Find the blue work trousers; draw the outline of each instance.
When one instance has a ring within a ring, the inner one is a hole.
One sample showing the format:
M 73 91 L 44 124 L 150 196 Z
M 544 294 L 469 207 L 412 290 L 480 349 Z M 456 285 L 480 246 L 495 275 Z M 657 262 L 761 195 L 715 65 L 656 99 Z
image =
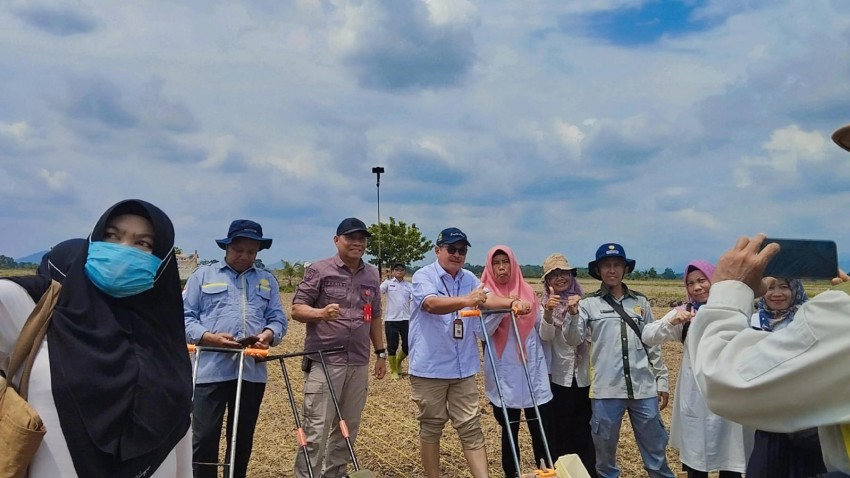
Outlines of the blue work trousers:
M 599 478 L 619 478 L 620 472 L 616 460 L 616 456 L 621 426 L 624 413 L 628 410 L 630 420 L 645 468 L 650 478 L 675 478 L 666 459 L 666 448 L 668 437 L 658 409 L 658 397 L 642 399 L 591 399 L 593 416 L 591 423 L 591 430 L 596 452 L 596 467 Z

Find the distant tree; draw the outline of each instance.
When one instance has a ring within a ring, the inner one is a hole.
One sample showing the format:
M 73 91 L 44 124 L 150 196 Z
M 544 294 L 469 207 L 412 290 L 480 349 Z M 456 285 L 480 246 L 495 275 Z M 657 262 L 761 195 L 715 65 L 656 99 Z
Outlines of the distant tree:
M 373 257 L 368 261 L 375 265 L 379 264 L 379 244 L 382 262 L 384 266 L 397 262 L 408 264 L 423 259 L 426 252 L 433 248 L 433 243 L 425 238 L 415 223 L 408 225 L 402 221 L 396 222 L 396 218 L 390 217 L 388 222 L 383 222 L 379 224 L 373 224 L 368 227 L 371 236 L 367 244 L 366 253 Z
M 678 278 L 677 277 L 677 275 L 671 268 L 667 267 L 661 275 L 661 278 L 670 280 Z
M 0 255 L 0 268 L 7 269 L 9 269 L 16 268 L 17 264 L 13 258 L 4 255 Z
M 654 267 L 651 267 L 646 273 L 645 277 L 648 279 L 656 279 L 658 278 L 658 274 Z
M 302 278 L 304 273 L 304 267 L 303 263 L 299 262 L 295 262 L 293 263 L 285 260 L 281 260 L 283 266 L 281 270 L 283 276 L 287 278 L 288 284 L 291 287 L 293 284 L 293 280 Z
M 180 255 L 184 253 L 183 252 L 182 248 L 175 246 L 174 249 L 176 255 Z

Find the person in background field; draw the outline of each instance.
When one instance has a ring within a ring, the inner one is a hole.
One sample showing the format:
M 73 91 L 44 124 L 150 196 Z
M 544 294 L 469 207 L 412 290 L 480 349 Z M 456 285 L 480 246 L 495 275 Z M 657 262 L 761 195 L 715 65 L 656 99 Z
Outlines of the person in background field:
M 158 207 L 141 200 L 124 200 L 111 207 L 99 218 L 88 240 L 73 239 L 60 243 L 44 256 L 37 275 L 0 280 L 0 363 L 4 363 L 36 302 L 49 287 L 51 278 L 62 284 L 46 336 L 37 353 L 29 383 L 29 404 L 39 412 L 47 432 L 29 468 L 29 478 L 121 477 L 184 478 L 191 474 L 191 368 L 185 344 L 179 278 L 173 250 L 174 230 L 170 219 Z
M 414 309 L 410 321 L 410 363 L 411 399 L 417 404 L 421 453 L 425 477 L 438 478 L 440 474 L 440 441 L 445 423 L 450 419 L 459 436 L 462 448 L 473 478 L 488 477 L 488 465 L 483 433 L 480 422 L 479 396 L 475 375 L 479 370 L 478 341 L 483 338 L 479 318 L 461 319 L 458 312 L 462 309 L 476 307 L 497 309 L 510 308 L 514 299 L 488 294 L 474 274 L 462 268 L 470 245 L 466 235 L 460 229 L 451 227 L 443 230 L 437 237 L 435 248 L 436 261 L 416 271 L 413 277 Z M 528 303 L 520 300 L 518 307 L 531 307 Z
M 530 307 L 516 311 L 516 321 L 536 402 L 541 415 L 537 417 L 529 389 L 529 383 L 521 362 L 520 347 L 515 335 L 510 314 L 490 314 L 485 316 L 485 325 L 489 334 L 496 366 L 495 374 L 490 361 L 485 357 L 485 394 L 492 406 L 494 417 L 501 427 L 501 462 L 506 478 L 519 476 L 510 448 L 508 433 L 512 434 L 516 453 L 519 457 L 518 431 L 521 414 L 525 415 L 531 437 L 535 465 L 543 462 L 550 466 L 542 433 L 548 432 L 548 403 L 552 398 L 548 376 L 548 369 L 541 339 L 538 331 L 541 321 L 537 295 L 528 283 L 524 280 L 518 263 L 512 250 L 506 246 L 499 245 L 492 248 L 488 252 L 481 281 L 484 286 L 496 295 L 508 297 L 528 303 Z M 496 383 L 496 373 L 501 387 L 504 403 L 500 401 Z M 506 424 L 502 408 L 503 404 L 507 409 L 509 423 Z
M 408 336 L 409 320 L 411 313 L 412 295 L 413 291 L 412 284 L 404 279 L 406 273 L 405 264 L 396 262 L 392 267 L 392 277 L 384 281 L 380 287 L 380 291 L 387 296 L 386 316 L 384 320 L 387 343 L 387 350 L 391 376 L 394 380 L 400 378 L 401 363 L 409 352 Z M 401 341 L 401 353 L 396 354 Z
M 257 252 L 271 247 L 272 239 L 263 237 L 262 227 L 253 220 L 240 219 L 232 221 L 225 239 L 216 240 L 219 247 L 225 250 L 224 262 L 199 267 L 188 279 L 184 292 L 185 335 L 188 342 L 203 346 L 238 348 L 243 347 L 238 340 L 250 338 L 250 347 L 266 349 L 280 343 L 287 330 L 287 320 L 283 309 L 277 280 L 270 272 L 255 268 Z M 227 451 L 225 456 L 230 457 L 232 421 L 236 398 L 238 363 L 233 354 L 205 352 L 201 354 L 197 370 L 193 413 L 195 478 L 216 477 L 220 436 L 224 415 L 227 408 Z M 252 450 L 254 434 L 267 379 L 266 364 L 246 357 L 244 365 L 235 453 L 234 476 L 241 478 L 246 476 Z
M 809 428 L 791 433 L 776 433 L 759 429 L 755 431 L 753 450 L 749 458 L 746 472 L 747 478 L 806 478 L 826 471 L 816 428 Z M 768 332 L 778 331 L 791 324 L 797 311 L 808 299 L 800 279 L 774 278 L 767 278 L 767 292 L 759 299 L 757 312 L 752 315 L 750 324 L 753 329 Z
M 577 346 L 591 337 L 591 380 L 592 432 L 596 453 L 598 475 L 603 478 L 615 478 L 619 476 L 616 455 L 623 415 L 627 410 L 646 471 L 651 478 L 674 478 L 666 459 L 667 434 L 659 410 L 666 407 L 668 398 L 667 370 L 663 363 L 659 346 L 649 347 L 642 343 L 640 328 L 653 321 L 650 305 L 645 296 L 628 288 L 623 282 L 625 274 L 634 270 L 635 260 L 628 259 L 622 245 L 610 243 L 598 247 L 596 259 L 588 264 L 589 275 L 602 281 L 600 289 L 584 298 L 575 305 L 568 305 L 568 325 L 564 330 L 567 344 Z
M 543 269 L 542 323 L 539 330 L 549 359 L 550 385 L 553 397 L 547 408 L 548 421 L 552 432 L 547 435 L 553 459 L 568 454 L 577 454 L 591 477 L 596 478 L 596 459 L 590 424 L 592 413 L 589 394 L 590 386 L 589 366 L 590 360 L 590 337 L 577 346 L 568 345 L 565 340 L 563 328 L 569 306 L 575 306 L 585 293 L 576 278 L 576 268 L 571 266 L 562 254 L 551 254 L 544 260 Z
M 328 372 L 338 400 L 342 417 L 347 423 L 352 443 L 356 440 L 360 427 L 361 415 L 367 399 L 370 351 L 370 341 L 377 358 L 374 370 L 375 378 L 382 379 L 386 372 L 386 351 L 384 347 L 379 273 L 376 267 L 365 263 L 362 259 L 370 235 L 364 222 L 356 218 L 347 218 L 340 223 L 333 238 L 337 251 L 336 255 L 313 263 L 307 268 L 293 299 L 293 319 L 307 324 L 304 351 L 313 351 L 341 346 L 345 347 L 341 353 L 330 354 L 326 357 Z M 312 468 L 321 471 L 320 477 L 337 478 L 346 476 L 350 456 L 327 391 L 327 381 L 320 365 L 307 358 L 304 363 L 305 375 L 304 379 L 303 426 Z M 306 460 L 299 447 L 296 453 L 295 476 L 301 478 L 309 476 Z
M 746 467 L 743 429 L 741 425 L 725 419 L 711 412 L 697 387 L 690 361 L 686 339 L 691 320 L 708 299 L 715 267 L 707 261 L 696 260 L 685 266 L 684 281 L 687 297 L 687 303 L 674 308 L 659 320 L 646 324 L 642 335 L 644 343 L 651 346 L 659 345 L 664 342 L 680 342 L 684 344 L 684 348 L 673 406 L 670 439 L 671 446 L 679 450 L 680 461 L 689 478 L 708 478 L 708 472 L 719 471 L 719 478 L 739 478 Z

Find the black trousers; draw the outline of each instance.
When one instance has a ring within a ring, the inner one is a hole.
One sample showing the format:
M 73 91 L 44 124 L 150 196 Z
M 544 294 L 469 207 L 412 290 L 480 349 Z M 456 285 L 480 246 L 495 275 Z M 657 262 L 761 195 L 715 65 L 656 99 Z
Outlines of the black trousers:
M 551 424 L 551 431 L 547 434 L 554 461 L 565 454 L 577 454 L 592 478 L 597 478 L 595 449 L 591 433 L 591 422 L 592 412 L 589 391 L 590 387 L 578 387 L 574 377 L 570 388 L 553 383 L 550 384 L 553 395 L 553 399 L 549 403 L 549 410 L 548 419 Z
M 409 354 L 408 341 L 408 334 L 409 320 L 402 320 L 398 321 L 384 321 L 387 344 L 387 351 L 388 355 L 395 355 L 399 345 L 399 339 L 401 339 L 401 346 L 403 353 L 407 355 Z
M 236 387 L 237 380 L 196 385 L 193 402 L 193 462 L 200 463 L 219 463 L 218 453 L 223 419 L 226 407 L 227 411 L 226 433 L 227 439 L 227 449 L 224 462 L 229 462 L 231 449 L 232 423 L 235 410 Z M 252 451 L 254 432 L 266 384 L 243 381 L 242 385 L 238 425 L 236 436 L 237 442 L 236 447 L 234 477 L 245 478 Z M 194 478 L 217 478 L 218 468 L 212 465 L 197 465 L 193 463 L 193 472 Z M 224 476 L 229 476 L 225 471 Z
M 532 446 L 536 465 L 542 460 L 547 458 L 540 431 L 541 422 L 546 430 L 548 404 L 537 404 L 540 411 L 541 419 L 537 421 L 534 408 L 516 409 L 508 408 L 508 417 L 510 422 L 510 432 L 513 437 L 516 454 L 520 457 L 518 444 L 519 422 L 521 412 L 525 415 L 532 441 Z M 504 420 L 502 408 L 491 403 L 494 416 L 502 429 L 501 438 L 501 457 L 502 467 L 506 478 L 514 478 L 519 476 L 511 451 L 507 425 Z

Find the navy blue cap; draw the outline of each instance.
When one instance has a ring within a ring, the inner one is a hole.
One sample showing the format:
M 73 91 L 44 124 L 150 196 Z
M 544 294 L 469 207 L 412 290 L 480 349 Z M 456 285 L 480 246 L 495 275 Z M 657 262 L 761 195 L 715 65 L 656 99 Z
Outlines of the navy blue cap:
M 240 237 L 256 240 L 260 242 L 259 250 L 268 249 L 272 243 L 272 238 L 263 238 L 263 233 L 261 225 L 253 221 L 245 219 L 237 219 L 232 222 L 229 228 L 227 238 L 215 240 L 221 249 L 225 249 L 235 238 Z
M 589 262 L 588 267 L 588 271 L 591 276 L 601 281 L 601 277 L 597 270 L 597 265 L 599 260 L 609 257 L 621 257 L 626 263 L 626 273 L 629 273 L 633 271 L 636 264 L 636 260 L 628 259 L 624 250 L 620 244 L 612 243 L 607 243 L 599 247 L 596 253 L 596 260 Z
M 471 244 L 468 240 L 466 234 L 459 229 L 454 227 L 450 227 L 445 229 L 441 231 L 437 237 L 436 245 L 453 244 L 460 241 L 464 241 L 471 248 Z
M 343 220 L 339 225 L 337 229 L 336 235 L 338 236 L 350 234 L 357 232 L 363 232 L 366 237 L 372 237 L 368 230 L 364 222 L 357 218 L 351 217 Z

